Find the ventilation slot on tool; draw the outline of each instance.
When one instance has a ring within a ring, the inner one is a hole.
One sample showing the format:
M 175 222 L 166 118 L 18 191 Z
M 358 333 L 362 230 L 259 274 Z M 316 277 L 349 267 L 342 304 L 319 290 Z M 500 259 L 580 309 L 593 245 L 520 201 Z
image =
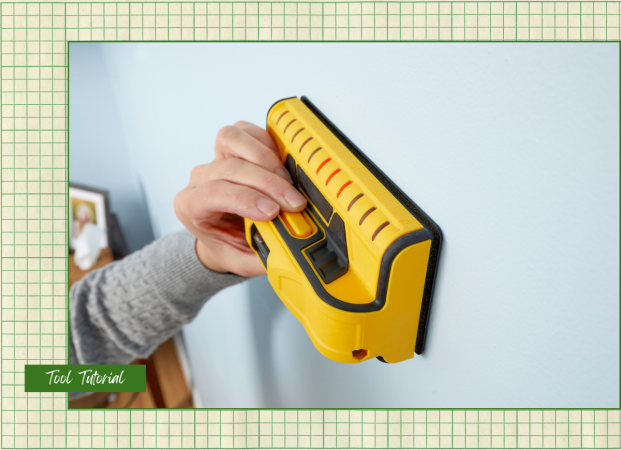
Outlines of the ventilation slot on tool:
M 290 125 L 296 121 L 296 119 L 293 119 L 292 121 L 287 124 L 283 132 L 284 133 L 286 133 L 287 130 Z
M 294 140 L 300 132 L 304 130 L 304 128 L 302 128 L 298 130 L 294 135 L 291 140 L 292 143 Z
M 344 184 L 343 185 L 339 190 L 336 196 L 338 198 L 345 188 L 351 184 L 352 184 L 352 180 L 348 181 Z
M 377 236 L 380 232 L 382 230 L 390 224 L 390 222 L 386 221 L 378 227 L 375 231 L 372 236 L 372 241 L 374 241 Z
M 355 197 L 353 198 L 348 207 L 347 210 L 350 211 L 353 206 L 360 198 L 364 196 L 364 195 L 362 192 Z
M 280 120 L 281 120 L 283 116 L 287 114 L 290 111 L 286 110 L 288 111 L 283 112 L 279 118 L 278 119 L 276 123 L 277 124 L 278 124 Z
M 318 148 L 312 152 L 308 159 L 308 162 L 310 162 L 313 157 L 318 151 L 322 149 L 322 147 L 320 147 Z
M 316 174 L 318 174 L 321 169 L 330 161 L 331 161 L 331 158 L 327 158 L 319 165 L 316 171 Z
M 306 144 L 314 138 L 312 137 L 310 137 L 304 141 L 299 150 L 299 152 L 301 152 Z
M 377 209 L 376 207 L 371 207 L 369 210 L 364 213 L 359 222 L 359 226 L 360 224 L 361 226 L 364 221 L 371 213 Z
M 340 167 L 339 169 L 338 167 L 336 170 L 329 175 L 325 183 L 326 187 L 330 181 L 335 175 L 341 171 Z

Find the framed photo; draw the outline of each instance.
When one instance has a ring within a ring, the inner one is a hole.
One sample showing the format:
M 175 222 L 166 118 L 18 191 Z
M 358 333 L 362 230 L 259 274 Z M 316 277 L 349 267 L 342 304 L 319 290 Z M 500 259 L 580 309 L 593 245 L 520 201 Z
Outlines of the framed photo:
M 91 223 L 103 229 L 102 236 L 100 242 L 100 248 L 105 248 L 109 247 L 111 241 L 110 236 L 110 219 L 108 195 L 107 191 L 76 184 L 70 182 L 69 193 L 69 213 L 70 251 L 74 251 L 75 247 L 74 243 L 86 223 Z

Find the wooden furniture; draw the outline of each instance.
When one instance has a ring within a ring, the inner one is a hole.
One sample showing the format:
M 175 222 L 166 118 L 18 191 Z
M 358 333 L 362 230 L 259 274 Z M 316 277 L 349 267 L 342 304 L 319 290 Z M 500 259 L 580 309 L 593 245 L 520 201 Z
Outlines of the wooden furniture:
M 114 261 L 112 250 L 108 247 L 101 250 L 99 257 L 95 265 L 91 269 L 84 271 L 75 265 L 74 260 L 74 255 L 72 252 L 69 256 L 69 288 L 77 281 L 89 272 L 102 267 Z
M 69 408 L 193 408 L 192 394 L 187 385 L 176 350 L 173 337 L 161 344 L 149 358 L 135 361 L 131 364 L 146 364 L 147 380 L 147 388 L 145 393 L 95 393 L 69 402 Z M 100 268 L 114 261 L 113 252 L 109 247 L 101 250 L 99 257 L 94 267 L 86 271 L 80 269 L 73 263 L 73 254 L 69 254 L 69 283 L 70 287 L 90 271 Z
M 147 371 L 147 385 L 146 392 L 136 393 L 118 393 L 111 395 L 107 393 L 96 393 L 69 402 L 69 408 L 194 408 L 191 392 L 188 387 L 177 355 L 173 337 L 161 344 L 147 360 L 137 360 L 132 364 L 145 364 Z

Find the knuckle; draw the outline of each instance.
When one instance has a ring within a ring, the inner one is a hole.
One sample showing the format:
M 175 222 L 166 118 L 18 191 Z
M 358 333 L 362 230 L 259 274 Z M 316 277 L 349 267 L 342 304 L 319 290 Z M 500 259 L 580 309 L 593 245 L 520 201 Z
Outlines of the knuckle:
M 277 190 L 282 186 L 281 182 L 282 180 L 283 179 L 274 173 L 270 172 L 264 177 L 263 181 L 266 187 L 271 190 Z
M 229 126 L 224 127 L 219 130 L 216 136 L 216 145 L 227 145 L 237 134 L 239 130 L 234 126 Z
M 236 206 L 241 207 L 242 207 L 245 199 L 245 196 L 242 190 L 240 188 L 235 194 L 233 200 Z
M 221 161 L 215 166 L 215 171 L 214 175 L 216 179 L 221 179 L 230 180 L 234 178 L 236 173 L 239 171 L 239 162 L 238 158 L 232 157 L 233 158 L 228 158 Z
M 239 121 L 237 121 L 234 125 L 234 127 L 242 128 L 242 129 L 247 127 L 252 124 L 249 124 L 251 123 L 241 120 Z
M 185 189 L 176 194 L 173 202 L 174 210 L 176 215 L 180 221 L 184 222 L 186 217 L 185 216 L 185 208 L 184 210 L 186 194 L 186 189 Z
M 248 211 L 250 202 L 249 196 L 247 195 L 240 189 L 234 194 L 232 201 L 233 201 L 232 208 L 235 213 L 242 216 Z
M 191 182 L 197 180 L 195 179 L 199 178 L 200 174 L 204 169 L 204 166 L 196 166 L 194 167 L 193 167 L 190 173 L 190 180 Z
M 278 166 L 277 162 L 277 158 L 273 152 L 266 147 L 262 147 L 257 150 L 256 155 L 259 160 L 261 164 L 270 169 L 275 170 Z
M 210 197 L 214 194 L 217 189 L 219 184 L 218 180 L 210 180 L 204 183 L 203 183 L 201 191 L 202 191 L 202 196 L 204 200 L 208 201 Z
M 190 187 L 195 187 L 213 178 L 214 172 L 217 168 L 219 161 L 215 160 L 207 164 L 197 166 L 192 169 L 190 175 Z

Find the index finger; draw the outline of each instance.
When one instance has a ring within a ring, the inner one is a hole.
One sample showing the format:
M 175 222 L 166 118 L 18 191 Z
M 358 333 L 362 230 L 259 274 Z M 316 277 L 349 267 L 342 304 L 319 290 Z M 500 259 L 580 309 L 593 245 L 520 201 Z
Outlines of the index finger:
M 266 130 L 252 123 L 244 121 L 238 121 L 233 125 L 241 129 L 256 139 L 264 145 L 274 151 L 274 152 L 280 159 L 280 155 L 277 147 L 273 140 L 269 134 Z
M 225 159 L 231 157 L 236 157 L 248 161 L 280 176 L 287 181 L 292 182 L 289 174 L 276 152 L 268 147 L 240 128 L 233 126 L 226 126 L 219 131 L 216 141 L 216 159 Z

